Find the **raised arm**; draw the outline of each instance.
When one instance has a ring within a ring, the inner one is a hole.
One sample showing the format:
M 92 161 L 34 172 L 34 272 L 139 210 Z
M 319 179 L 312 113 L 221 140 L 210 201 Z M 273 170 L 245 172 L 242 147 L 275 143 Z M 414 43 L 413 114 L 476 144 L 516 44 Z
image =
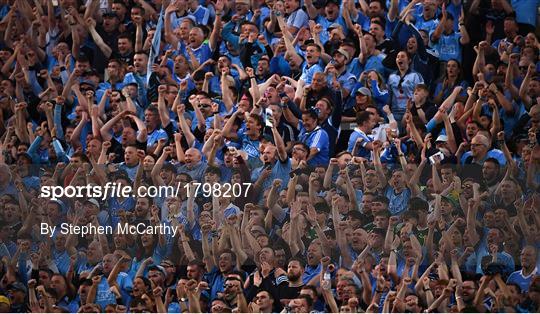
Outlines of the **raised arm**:
M 100 34 L 96 31 L 95 26 L 96 26 L 96 22 L 93 18 L 89 17 L 86 21 L 86 25 L 90 33 L 93 40 L 99 48 L 102 51 L 106 58 L 110 57 L 112 53 L 112 49 L 106 44 Z
M 529 89 L 529 85 L 532 77 L 536 71 L 536 68 L 534 64 L 530 64 L 528 68 L 527 74 L 523 80 L 519 90 L 519 96 L 528 110 L 530 107 L 532 103 L 532 98 L 528 95 Z M 508 72 L 511 70 L 509 69 L 506 71 Z

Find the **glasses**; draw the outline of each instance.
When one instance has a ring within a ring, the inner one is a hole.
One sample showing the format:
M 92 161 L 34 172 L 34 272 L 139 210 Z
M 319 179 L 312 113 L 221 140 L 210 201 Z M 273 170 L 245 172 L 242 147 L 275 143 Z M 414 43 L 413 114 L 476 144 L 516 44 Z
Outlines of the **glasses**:
M 471 147 L 475 147 L 486 146 L 484 144 L 474 143 L 473 144 L 472 142 Z

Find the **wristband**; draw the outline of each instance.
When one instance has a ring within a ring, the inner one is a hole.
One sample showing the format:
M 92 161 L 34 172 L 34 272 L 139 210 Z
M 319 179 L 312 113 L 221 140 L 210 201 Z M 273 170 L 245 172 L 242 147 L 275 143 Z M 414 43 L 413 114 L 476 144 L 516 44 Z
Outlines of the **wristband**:
M 66 67 L 65 66 L 61 66 L 60 69 L 61 72 L 66 71 Z

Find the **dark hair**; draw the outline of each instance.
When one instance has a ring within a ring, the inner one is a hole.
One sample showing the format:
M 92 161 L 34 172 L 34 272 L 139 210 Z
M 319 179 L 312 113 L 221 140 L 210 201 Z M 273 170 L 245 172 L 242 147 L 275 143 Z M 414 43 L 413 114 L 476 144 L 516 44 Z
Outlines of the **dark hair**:
M 316 48 L 318 52 L 322 52 L 322 51 L 321 47 L 317 44 L 313 42 L 311 42 L 307 44 L 306 47 L 310 47 L 311 46 Z
M 484 163 L 489 162 L 490 162 L 496 165 L 498 169 L 499 167 L 500 169 L 500 163 L 496 158 L 490 157 L 491 158 L 487 158 L 484 162 Z
M 386 196 L 382 195 L 376 195 L 374 199 L 373 198 L 373 202 L 381 202 L 387 205 L 389 204 L 389 200 Z
M 305 260 L 299 257 L 293 257 L 287 262 L 297 261 L 303 269 L 304 268 L 305 268 L 306 263 Z
M 256 27 L 257 29 L 258 30 L 259 30 L 259 26 L 255 23 L 252 22 L 248 20 L 243 20 L 245 21 L 241 22 L 240 27 L 244 25 L 252 25 Z
M 225 254 L 226 253 L 231 255 L 231 260 L 232 258 L 233 262 L 236 262 L 237 258 L 236 254 L 231 250 L 229 249 L 225 249 L 221 251 L 219 255 Z
M 311 309 L 312 306 L 314 301 L 311 297 L 311 296 L 305 294 L 301 294 L 296 298 L 301 299 L 307 300 L 306 301 L 306 302 Z
M 206 170 L 205 169 L 205 174 L 209 173 L 210 174 L 215 174 L 219 177 L 221 178 L 222 173 L 220 169 L 220 168 L 213 166 L 208 166 Z
M 362 125 L 370 119 L 371 115 L 373 115 L 373 113 L 368 111 L 361 111 L 356 114 L 356 122 L 358 125 Z
M 307 115 L 313 119 L 317 120 L 318 118 L 318 117 L 317 113 L 313 110 L 304 110 L 306 111 L 302 111 L 302 115 Z
M 306 289 L 310 290 L 315 294 L 313 295 L 318 295 L 317 288 L 313 285 L 306 285 L 300 288 L 302 289 Z
M 425 211 L 426 213 L 429 209 L 429 204 L 424 200 L 418 197 L 414 197 L 409 200 L 409 209 L 412 210 Z
M 132 44 L 133 42 L 133 37 L 128 33 L 121 33 L 117 38 L 119 39 L 123 38 L 124 39 L 128 39 Z

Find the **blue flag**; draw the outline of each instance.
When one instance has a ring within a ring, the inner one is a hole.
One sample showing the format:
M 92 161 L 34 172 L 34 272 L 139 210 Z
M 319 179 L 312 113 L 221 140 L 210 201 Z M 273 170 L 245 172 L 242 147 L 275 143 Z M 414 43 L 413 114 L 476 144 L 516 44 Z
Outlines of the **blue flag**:
M 152 66 L 155 62 L 155 60 L 159 54 L 160 50 L 161 36 L 163 25 L 164 6 L 162 6 L 153 39 L 152 40 L 152 44 L 149 55 L 147 69 L 147 75 L 146 80 L 148 85 L 152 72 Z

